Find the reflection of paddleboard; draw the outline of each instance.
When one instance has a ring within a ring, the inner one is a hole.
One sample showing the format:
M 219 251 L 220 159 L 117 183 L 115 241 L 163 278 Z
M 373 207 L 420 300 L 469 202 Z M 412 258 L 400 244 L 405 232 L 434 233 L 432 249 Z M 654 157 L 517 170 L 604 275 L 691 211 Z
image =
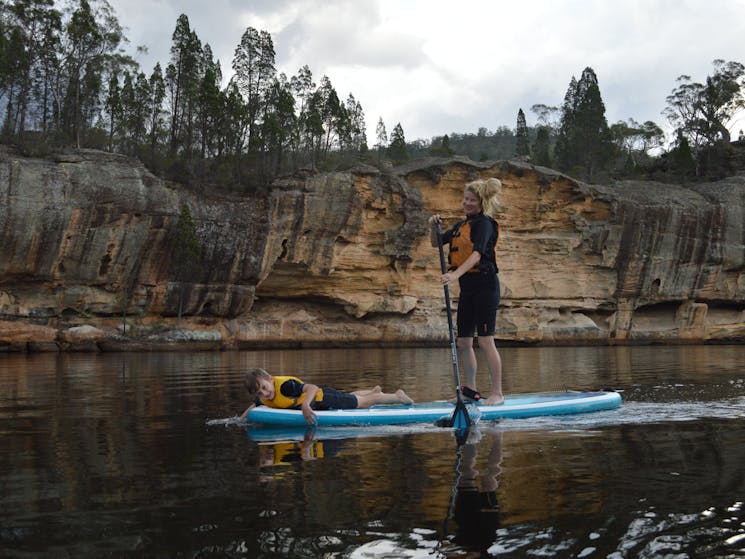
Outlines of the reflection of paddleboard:
M 504 404 L 494 406 L 481 404 L 473 404 L 475 413 L 470 412 L 474 419 L 491 420 L 505 418 L 516 418 L 583 413 L 610 409 L 620 406 L 621 398 L 618 393 L 602 391 L 582 392 L 561 392 L 539 393 L 507 396 Z M 444 417 L 451 417 L 455 404 L 443 401 L 417 403 L 406 405 L 398 404 L 378 405 L 364 409 L 315 411 L 318 426 L 351 425 L 386 425 L 427 422 L 434 422 Z M 253 423 L 286 426 L 306 426 L 302 411 L 258 406 L 248 413 L 247 420 Z

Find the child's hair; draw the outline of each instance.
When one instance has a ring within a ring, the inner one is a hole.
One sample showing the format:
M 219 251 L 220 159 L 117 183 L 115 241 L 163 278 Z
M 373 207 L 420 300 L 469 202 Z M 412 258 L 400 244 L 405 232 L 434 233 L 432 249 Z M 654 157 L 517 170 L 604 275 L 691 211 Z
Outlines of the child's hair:
M 465 190 L 473 193 L 480 199 L 484 214 L 496 220 L 499 207 L 497 196 L 502 192 L 502 184 L 499 179 L 492 177 L 487 179 L 478 179 L 466 184 Z
M 259 379 L 264 378 L 268 380 L 272 380 L 272 376 L 265 370 L 261 368 L 251 368 L 245 373 L 244 380 L 244 385 L 249 394 L 254 395 L 258 393 L 259 389 Z

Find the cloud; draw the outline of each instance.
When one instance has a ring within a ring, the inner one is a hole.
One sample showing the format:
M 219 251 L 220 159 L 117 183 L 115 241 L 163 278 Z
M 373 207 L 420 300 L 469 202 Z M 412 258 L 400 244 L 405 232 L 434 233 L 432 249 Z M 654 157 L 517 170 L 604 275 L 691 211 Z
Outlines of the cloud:
M 535 103 L 560 106 L 570 80 L 589 65 L 597 73 L 609 123 L 630 118 L 666 124 L 661 113 L 678 76 L 685 73 L 700 81 L 713 70 L 713 59 L 742 60 L 742 39 L 745 35 L 745 1 L 739 0 L 627 0 L 615 3 L 596 0 L 459 0 L 251 0 L 110 0 L 134 44 L 147 44 L 151 54 L 141 62 L 148 73 L 155 61 L 167 64 L 173 28 L 180 13 L 186 13 L 199 38 L 211 46 L 225 73 L 229 75 L 234 51 L 248 25 L 272 33 L 279 70 L 290 76 L 308 64 L 317 83 L 326 74 L 342 99 L 353 92 L 367 115 L 369 141 L 381 116 L 389 129 L 400 121 L 409 140 L 454 132 L 475 132 L 480 128 L 514 127 L 518 108 L 524 109 L 529 125 L 536 121 L 529 109 Z M 702 23 L 714 21 L 715 29 L 709 32 Z

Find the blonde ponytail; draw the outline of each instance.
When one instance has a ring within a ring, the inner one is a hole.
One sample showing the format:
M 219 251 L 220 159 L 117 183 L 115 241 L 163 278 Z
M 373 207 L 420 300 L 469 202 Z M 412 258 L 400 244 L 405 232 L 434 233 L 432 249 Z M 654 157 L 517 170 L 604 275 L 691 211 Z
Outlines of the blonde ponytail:
M 478 179 L 466 184 L 465 190 L 473 193 L 480 199 L 484 214 L 496 220 L 499 207 L 497 197 L 501 194 L 502 188 L 502 182 L 498 179 L 493 177 L 486 179 Z

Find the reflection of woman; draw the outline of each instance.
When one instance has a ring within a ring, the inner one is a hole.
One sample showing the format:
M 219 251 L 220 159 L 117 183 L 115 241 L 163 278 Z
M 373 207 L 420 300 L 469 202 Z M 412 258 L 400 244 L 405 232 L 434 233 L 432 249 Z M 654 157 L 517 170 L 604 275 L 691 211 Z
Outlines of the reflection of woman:
M 468 549 L 480 551 L 480 557 L 489 557 L 488 548 L 496 541 L 496 531 L 500 528 L 499 509 L 496 490 L 498 485 L 498 477 L 501 471 L 502 451 L 502 431 L 488 431 L 493 441 L 487 465 L 488 469 L 487 475 L 479 477 L 479 473 L 476 469 L 477 444 L 464 444 L 460 471 L 461 473 L 457 488 L 454 518 L 458 528 L 455 538 L 456 543 Z
M 502 362 L 494 341 L 496 314 L 500 299 L 500 288 L 495 252 L 498 236 L 498 225 L 495 219 L 497 212 L 497 197 L 501 190 L 501 183 L 496 177 L 485 180 L 477 180 L 467 184 L 463 196 L 462 205 L 467 217 L 443 234 L 442 243 L 450 245 L 449 256 L 450 269 L 439 279 L 445 285 L 457 279 L 460 287 L 460 293 L 457 312 L 457 345 L 465 372 L 465 386 L 476 391 L 477 361 L 473 346 L 474 331 L 478 337 L 478 344 L 486 358 L 492 384 L 492 391 L 485 404 L 501 404 L 504 400 L 502 389 Z M 441 222 L 440 215 L 435 214 L 429 220 L 433 226 L 431 238 L 433 246 L 438 246 L 434 225 Z

